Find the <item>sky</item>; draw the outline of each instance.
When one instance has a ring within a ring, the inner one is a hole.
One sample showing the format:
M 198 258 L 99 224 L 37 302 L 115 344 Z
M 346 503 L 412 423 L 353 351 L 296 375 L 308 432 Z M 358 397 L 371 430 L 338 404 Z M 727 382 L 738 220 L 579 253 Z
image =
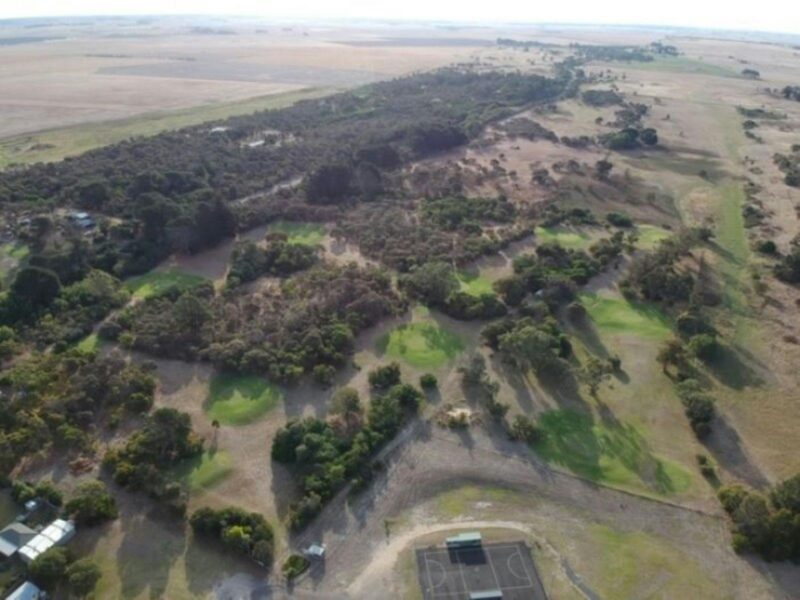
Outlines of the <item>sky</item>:
M 0 0 L 0 18 L 13 18 L 43 16 L 98 15 L 217 14 L 259 16 L 280 19 L 326 20 L 371 19 L 459 21 L 482 22 L 636 24 L 779 32 L 800 34 L 800 0 L 763 0 L 747 2 L 731 0 L 600 0 L 493 0 L 480 2 L 473 0 Z

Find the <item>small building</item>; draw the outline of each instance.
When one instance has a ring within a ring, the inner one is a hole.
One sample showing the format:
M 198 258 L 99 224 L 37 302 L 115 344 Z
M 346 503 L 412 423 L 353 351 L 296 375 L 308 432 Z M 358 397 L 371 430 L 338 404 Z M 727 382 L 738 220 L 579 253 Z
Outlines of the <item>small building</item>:
M 477 591 L 470 593 L 469 600 L 503 600 L 503 594 L 501 590 L 495 590 Z
M 75 527 L 73 522 L 61 519 L 57 519 L 46 527 L 23 547 L 19 551 L 20 558 L 26 563 L 30 563 L 43 553 L 54 546 L 66 544 L 75 534 Z
M 454 536 L 446 538 L 446 545 L 448 549 L 453 549 L 475 547 L 480 547 L 482 544 L 482 535 L 478 532 L 465 532 Z
M 323 559 L 325 556 L 325 546 L 321 544 L 312 544 L 303 551 L 304 555 L 310 558 L 319 559 Z
M 5 600 L 44 600 L 46 597 L 45 593 L 32 582 L 26 581 L 12 592 Z
M 37 532 L 21 522 L 13 522 L 0 531 L 0 555 L 9 558 L 15 554 L 37 536 Z

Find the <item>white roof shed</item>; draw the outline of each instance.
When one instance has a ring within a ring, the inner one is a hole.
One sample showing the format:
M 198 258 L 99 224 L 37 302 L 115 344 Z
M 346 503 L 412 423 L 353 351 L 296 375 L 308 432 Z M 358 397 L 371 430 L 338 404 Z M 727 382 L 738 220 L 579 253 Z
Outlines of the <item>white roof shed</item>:
M 57 519 L 46 527 L 34 538 L 19 550 L 20 557 L 24 562 L 29 563 L 36 559 L 38 556 L 54 546 L 66 544 L 75 534 L 75 527 L 73 522 L 61 519 Z
M 6 600 L 39 600 L 45 598 L 44 593 L 33 583 L 26 581 L 9 595 Z

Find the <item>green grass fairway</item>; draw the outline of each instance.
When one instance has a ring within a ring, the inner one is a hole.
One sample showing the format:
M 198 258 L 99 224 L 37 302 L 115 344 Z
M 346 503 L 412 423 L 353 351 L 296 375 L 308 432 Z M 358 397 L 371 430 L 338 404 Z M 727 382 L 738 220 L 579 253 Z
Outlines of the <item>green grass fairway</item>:
M 558 228 L 540 227 L 535 228 L 534 232 L 538 244 L 552 243 L 556 243 L 565 248 L 577 250 L 582 250 L 587 248 L 591 245 L 592 241 L 591 237 L 585 233 L 576 231 L 570 231 Z
M 658 243 L 665 239 L 669 238 L 673 234 L 668 230 L 652 225 L 641 225 L 636 227 L 636 234 L 638 235 L 637 248 L 646 250 L 650 250 L 656 247 Z
M 250 114 L 262 110 L 282 108 L 301 100 L 321 97 L 329 93 L 326 89 L 307 88 L 302 90 L 262 96 L 239 101 L 212 104 L 172 111 L 154 112 L 125 119 L 94 123 L 90 123 L 29 134 L 19 135 L 0 140 L 0 169 L 12 163 L 27 164 L 38 162 L 50 162 L 77 155 L 94 148 L 105 146 L 137 136 L 152 136 L 164 131 L 177 129 L 210 121 L 219 120 L 238 115 Z
M 222 373 L 217 375 L 211 380 L 208 401 L 205 408 L 209 420 L 218 420 L 221 424 L 230 425 L 243 425 L 253 422 L 268 412 L 277 405 L 282 396 L 281 392 L 275 387 L 262 378 L 255 376 L 238 375 Z
M 92 333 L 77 343 L 76 348 L 83 352 L 93 352 L 97 351 L 102 343 L 97 333 Z
M 30 252 L 30 250 L 27 245 L 23 244 L 18 244 L 7 243 L 2 246 L 2 253 L 8 256 L 17 260 L 21 260 L 28 256 Z
M 591 293 L 582 293 L 580 298 L 598 329 L 602 332 L 621 335 L 634 335 L 646 338 L 659 339 L 667 337 L 670 333 L 670 325 L 668 319 L 654 307 L 631 303 L 619 296 L 610 296 Z
M 173 287 L 176 287 L 183 290 L 191 288 L 205 281 L 203 277 L 174 270 L 168 270 L 166 271 L 152 271 L 143 275 L 134 277 L 126 280 L 124 286 L 131 293 L 133 298 L 139 300 L 145 299 L 152 296 L 160 294 Z
M 460 338 L 453 333 L 440 327 L 433 319 L 425 318 L 398 327 L 381 338 L 377 345 L 380 352 L 391 358 L 401 360 L 414 367 L 433 369 L 439 368 L 463 351 L 464 345 Z
M 233 470 L 233 462 L 229 454 L 222 450 L 212 451 L 206 450 L 200 457 L 186 461 L 176 469 L 177 478 L 184 482 L 192 493 L 211 488 L 226 478 Z
M 546 460 L 566 468 L 578 475 L 594 480 L 629 488 L 643 488 L 651 492 L 664 495 L 678 493 L 688 488 L 691 482 L 691 475 L 676 464 L 656 458 L 648 448 L 644 437 L 634 426 L 616 421 L 605 423 L 590 415 L 571 410 L 554 410 L 543 413 L 539 418 L 538 424 L 542 432 L 542 439 L 534 445 L 535 450 Z
M 325 228 L 322 224 L 316 223 L 308 223 L 285 221 L 277 221 L 269 225 L 268 232 L 280 232 L 286 234 L 289 242 L 297 244 L 302 244 L 314 246 L 322 243 L 326 233 Z
M 494 294 L 493 281 L 487 277 L 481 274 L 480 270 L 476 269 L 472 270 L 466 270 L 458 271 L 456 275 L 461 287 L 460 290 L 474 296 L 479 296 L 483 294 Z

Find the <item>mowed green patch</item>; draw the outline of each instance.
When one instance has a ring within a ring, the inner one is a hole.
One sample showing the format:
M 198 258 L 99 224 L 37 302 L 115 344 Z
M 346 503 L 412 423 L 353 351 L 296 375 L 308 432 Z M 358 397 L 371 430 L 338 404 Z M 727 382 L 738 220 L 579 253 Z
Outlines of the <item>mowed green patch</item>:
M 565 248 L 569 249 L 580 250 L 588 248 L 592 242 L 592 238 L 587 234 L 583 232 L 574 230 L 568 230 L 560 228 L 539 226 L 535 228 L 534 232 L 538 244 L 555 243 Z
M 459 282 L 461 291 L 474 296 L 479 296 L 483 294 L 494 294 L 493 281 L 489 278 L 481 273 L 480 269 L 474 269 L 470 270 L 462 270 L 457 272 L 456 276 Z
M 431 318 L 424 317 L 420 320 L 399 326 L 382 337 L 378 342 L 377 347 L 380 352 L 391 358 L 403 361 L 414 367 L 435 369 L 442 366 L 460 354 L 464 349 L 464 343 L 456 334 L 442 327 Z
M 539 416 L 538 425 L 541 431 L 541 438 L 534 446 L 537 453 L 546 460 L 566 468 L 578 475 L 594 480 L 626 488 L 641 488 L 659 495 L 675 494 L 686 490 L 691 483 L 691 475 L 677 464 L 658 458 L 652 454 L 643 435 L 632 425 L 613 420 L 604 422 L 593 415 L 572 410 L 551 410 Z
M 282 395 L 278 388 L 270 384 L 263 378 L 251 375 L 242 375 L 222 373 L 212 377 L 209 389 L 209 397 L 205 407 L 206 413 L 209 419 L 227 425 L 245 425 L 258 419 L 275 407 L 281 399 Z
M 16 243 L 7 243 L 0 246 L 0 278 L 10 278 L 14 270 L 18 267 L 19 263 L 29 255 L 30 251 L 27 245 Z
M 89 353 L 92 352 L 96 352 L 100 347 L 102 342 L 97 333 L 96 332 L 90 334 L 84 338 L 76 344 L 76 348 L 81 351 Z
M 326 233 L 325 228 L 322 224 L 316 223 L 309 223 L 286 221 L 277 221 L 269 225 L 268 232 L 278 232 L 286 234 L 289 242 L 297 244 L 301 244 L 314 246 L 322 243 Z
M 196 492 L 211 488 L 231 474 L 234 469 L 232 460 L 228 452 L 221 450 L 206 450 L 203 454 L 196 458 L 186 461 L 176 468 L 176 475 L 178 479 L 184 482 L 191 492 Z
M 641 337 L 653 339 L 661 339 L 667 337 L 670 333 L 670 324 L 668 318 L 656 308 L 645 304 L 633 303 L 620 296 L 615 296 L 593 293 L 581 293 L 580 299 L 598 329 L 602 332 L 619 335 L 635 335 Z
M 660 227 L 649 225 L 638 225 L 635 231 L 638 238 L 636 245 L 638 249 L 650 250 L 654 248 L 662 241 L 668 238 L 673 234 L 669 231 Z
M 126 280 L 124 286 L 132 295 L 133 299 L 142 300 L 157 295 L 161 294 L 172 288 L 177 288 L 181 290 L 189 289 L 206 281 L 206 279 L 198 275 L 191 274 L 173 269 L 162 271 L 152 271 L 143 275 L 134 277 Z

